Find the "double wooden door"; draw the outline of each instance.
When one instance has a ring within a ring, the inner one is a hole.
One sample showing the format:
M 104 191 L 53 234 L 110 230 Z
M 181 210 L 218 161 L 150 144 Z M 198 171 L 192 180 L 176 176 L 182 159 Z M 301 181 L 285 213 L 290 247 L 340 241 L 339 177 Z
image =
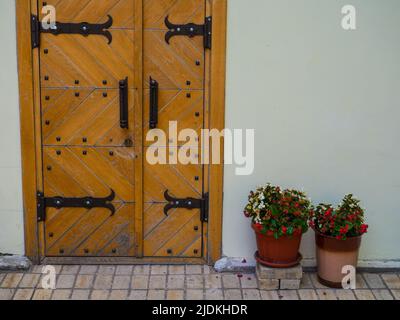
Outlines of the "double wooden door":
M 39 49 L 41 108 L 42 184 L 41 204 L 45 210 L 40 220 L 42 233 L 42 255 L 49 257 L 203 257 L 206 249 L 207 229 L 206 219 L 207 167 L 199 163 L 187 164 L 150 164 L 145 156 L 154 146 L 145 138 L 151 128 L 162 129 L 167 133 L 171 121 L 176 121 L 178 129 L 193 129 L 197 132 L 207 127 L 207 94 L 206 50 L 203 36 L 176 35 L 167 41 L 166 34 L 169 30 L 164 22 L 167 17 L 173 23 L 183 25 L 190 23 L 201 25 L 206 22 L 207 0 L 49 0 L 45 3 L 38 1 L 38 13 L 44 5 L 54 5 L 59 35 L 52 31 L 41 31 Z M 185 143 L 168 137 L 165 144 L 158 148 L 170 156 L 179 151 Z M 83 22 L 79 27 L 89 29 L 88 34 L 62 32 L 63 24 L 72 24 L 76 26 Z M 89 32 L 100 24 L 104 25 L 96 35 Z M 195 158 L 200 159 L 200 149 L 193 145 Z M 192 199 L 199 205 L 193 207 Z

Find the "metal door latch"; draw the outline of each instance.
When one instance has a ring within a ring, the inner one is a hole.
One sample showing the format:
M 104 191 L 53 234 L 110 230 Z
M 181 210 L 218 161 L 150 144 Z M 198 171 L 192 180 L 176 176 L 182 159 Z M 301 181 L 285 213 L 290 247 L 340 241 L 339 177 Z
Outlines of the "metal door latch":
M 97 198 L 89 197 L 75 198 L 53 197 L 45 198 L 43 192 L 37 192 L 37 216 L 39 222 L 45 221 L 46 217 L 46 208 L 50 207 L 59 209 L 64 208 L 84 208 L 88 209 L 97 208 L 105 208 L 110 210 L 112 217 L 115 213 L 115 206 L 111 203 L 115 198 L 115 192 L 111 189 L 110 195 L 104 198 Z
M 196 24 L 192 23 L 186 24 L 184 25 L 174 24 L 169 21 L 169 15 L 165 19 L 165 24 L 169 30 L 165 36 L 165 40 L 169 45 L 171 37 L 178 36 L 187 36 L 191 38 L 197 36 L 204 36 L 204 48 L 211 49 L 212 43 L 212 17 L 205 17 L 205 24 L 201 25 Z
M 174 198 L 169 195 L 169 191 L 167 189 L 164 194 L 165 199 L 170 203 L 165 205 L 164 209 L 164 213 L 167 217 L 170 209 L 176 208 L 182 208 L 191 210 L 196 209 L 200 209 L 201 217 L 201 222 L 208 222 L 209 200 L 208 193 L 204 195 L 204 197 L 200 199 L 192 198 L 180 199 Z

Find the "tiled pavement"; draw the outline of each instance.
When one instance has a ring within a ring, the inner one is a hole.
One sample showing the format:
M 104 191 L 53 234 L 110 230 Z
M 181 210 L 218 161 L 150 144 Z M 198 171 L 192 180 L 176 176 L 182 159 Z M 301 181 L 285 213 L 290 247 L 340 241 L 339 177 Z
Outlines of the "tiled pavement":
M 45 299 L 60 300 L 70 299 L 75 300 L 84 300 L 88 299 L 97 300 L 113 299 L 120 300 L 157 300 L 161 299 L 178 300 L 184 299 L 189 300 L 297 300 L 400 300 L 400 273 L 388 273 L 376 274 L 368 273 L 358 274 L 357 290 L 351 291 L 329 289 L 318 283 L 314 273 L 305 273 L 300 290 L 276 291 L 260 291 L 254 274 L 236 274 L 232 273 L 220 274 L 216 273 L 209 266 L 174 266 L 146 265 L 144 266 L 55 266 L 57 273 L 56 290 L 46 290 L 41 288 L 42 266 L 34 266 L 29 271 L 22 273 L 0 273 L 0 300 L 41 300 Z

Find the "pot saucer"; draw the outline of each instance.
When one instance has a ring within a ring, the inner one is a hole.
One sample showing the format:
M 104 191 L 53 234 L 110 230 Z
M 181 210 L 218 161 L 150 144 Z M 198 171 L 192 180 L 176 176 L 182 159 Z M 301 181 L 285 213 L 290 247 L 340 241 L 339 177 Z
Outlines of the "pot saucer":
M 255 258 L 257 262 L 264 266 L 272 268 L 291 268 L 296 266 L 299 265 L 303 258 L 301 254 L 299 252 L 296 260 L 292 262 L 281 262 L 264 260 L 259 256 L 259 252 L 257 251 L 255 254 Z

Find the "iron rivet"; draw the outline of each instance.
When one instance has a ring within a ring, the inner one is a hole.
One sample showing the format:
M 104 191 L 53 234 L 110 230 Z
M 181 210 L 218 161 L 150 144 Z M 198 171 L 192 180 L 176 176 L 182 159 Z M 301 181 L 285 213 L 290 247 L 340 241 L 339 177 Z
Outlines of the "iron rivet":
M 198 225 L 197 227 L 196 225 L 194 228 L 194 231 L 198 231 L 199 229 Z
M 59 250 L 60 254 L 63 254 L 65 252 L 63 251 L 65 250 L 61 249 Z
M 75 84 L 77 85 L 81 82 L 79 80 L 75 80 Z
M 57 150 L 56 153 L 57 155 L 61 155 L 61 151 L 59 150 Z
M 112 249 L 112 253 L 114 254 L 118 251 L 116 249 Z
M 107 80 L 103 80 L 102 84 L 103 82 L 103 85 L 107 85 Z
M 202 65 L 201 64 L 201 63 L 198 59 L 196 62 L 197 67 L 198 66 Z
M 195 115 L 196 117 L 200 117 L 200 112 L 196 112 Z
M 105 91 L 103 94 L 103 97 L 107 97 L 108 95 Z
M 195 181 L 199 181 L 199 176 L 195 176 Z
M 45 100 L 49 101 L 47 100 L 50 100 L 50 98 L 51 97 L 47 96 L 46 95 Z
M 83 155 L 87 155 L 87 151 L 86 150 L 82 152 Z
M 191 93 L 187 93 L 186 97 L 187 95 L 187 98 L 191 98 Z
M 114 156 L 114 152 L 112 151 L 110 151 L 109 154 L 110 156 Z
M 82 139 L 83 143 L 87 143 L 87 138 L 85 137 Z
M 51 166 L 47 166 L 47 170 L 50 171 L 52 170 L 52 167 Z
M 198 254 L 198 250 L 196 249 L 192 252 L 194 252 L 194 254 Z
M 52 233 L 53 232 L 49 233 L 49 237 L 51 238 L 55 235 Z
M 168 249 L 167 252 L 167 254 L 172 254 L 173 250 L 172 252 L 172 249 Z
M 50 125 L 50 121 L 48 120 L 46 120 L 45 123 L 46 125 Z
M 56 141 L 59 142 L 61 141 L 61 137 L 56 137 Z
M 77 91 L 75 94 L 75 97 L 79 97 L 80 95 L 79 91 L 78 93 Z
M 49 76 L 45 76 L 44 79 L 46 81 L 48 81 L 49 80 Z
M 48 54 L 48 49 L 44 49 L 44 54 Z
M 87 255 L 89 253 L 89 249 L 84 249 L 84 251 Z
M 191 81 L 188 80 L 186 83 L 189 87 L 191 85 Z

